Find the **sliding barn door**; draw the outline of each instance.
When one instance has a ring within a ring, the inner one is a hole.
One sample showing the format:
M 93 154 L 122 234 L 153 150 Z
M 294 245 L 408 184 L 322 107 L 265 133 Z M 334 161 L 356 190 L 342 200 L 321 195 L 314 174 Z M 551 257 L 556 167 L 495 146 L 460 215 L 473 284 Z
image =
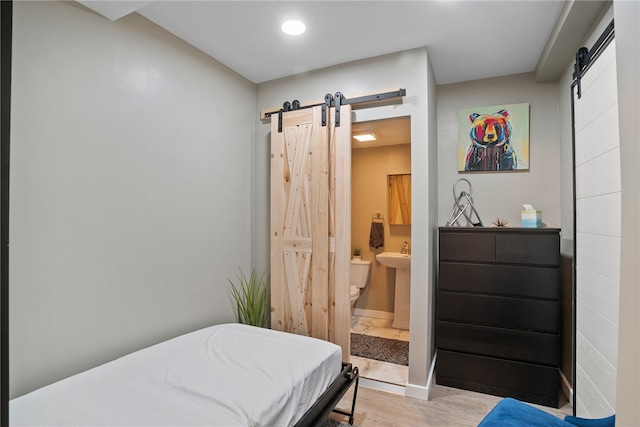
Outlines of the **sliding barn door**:
M 581 80 L 582 98 L 574 97 L 575 225 L 576 310 L 575 411 L 578 416 L 592 418 L 608 416 L 615 412 L 618 347 L 618 318 L 620 271 L 621 207 L 620 152 L 619 146 L 615 46 L 614 39 L 585 73 Z
M 272 116 L 271 139 L 271 324 L 273 329 L 314 337 L 333 342 L 342 347 L 344 360 L 348 360 L 350 317 L 349 289 L 350 243 L 351 131 L 350 110 L 349 105 L 340 107 L 340 126 L 335 126 L 335 109 L 325 107 L 326 124 L 322 124 L 323 111 L 321 106 L 283 113 L 280 130 L 278 114 Z

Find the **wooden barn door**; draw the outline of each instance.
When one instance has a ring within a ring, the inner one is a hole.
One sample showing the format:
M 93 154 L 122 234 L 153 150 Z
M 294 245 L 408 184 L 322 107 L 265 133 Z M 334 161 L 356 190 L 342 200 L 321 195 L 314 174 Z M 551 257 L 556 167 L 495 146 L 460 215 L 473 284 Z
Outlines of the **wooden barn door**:
M 341 346 L 346 361 L 349 355 L 350 327 L 349 282 L 350 241 L 351 131 L 350 108 L 343 105 L 340 112 L 341 122 L 339 127 L 335 127 L 335 110 L 325 106 L 326 125 L 322 125 L 322 106 L 287 112 L 282 114 L 281 132 L 277 114 L 272 117 L 271 140 L 271 324 L 273 329 L 315 337 L 333 342 Z

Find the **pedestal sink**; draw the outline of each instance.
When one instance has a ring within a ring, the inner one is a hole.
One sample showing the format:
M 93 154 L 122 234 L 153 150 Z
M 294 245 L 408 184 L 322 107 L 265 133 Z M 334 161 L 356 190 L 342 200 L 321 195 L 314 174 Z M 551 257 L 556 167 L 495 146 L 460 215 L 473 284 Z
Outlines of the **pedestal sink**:
M 383 252 L 375 256 L 379 262 L 389 268 L 395 268 L 395 292 L 394 315 L 393 328 L 409 330 L 410 283 L 410 278 L 411 256 L 407 254 L 403 254 L 399 252 Z

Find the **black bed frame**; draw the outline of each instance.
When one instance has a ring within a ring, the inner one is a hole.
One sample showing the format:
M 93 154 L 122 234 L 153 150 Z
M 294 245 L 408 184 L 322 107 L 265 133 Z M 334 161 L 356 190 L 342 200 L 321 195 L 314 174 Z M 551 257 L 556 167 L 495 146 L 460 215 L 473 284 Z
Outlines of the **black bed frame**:
M 295 427 L 310 427 L 320 425 L 328 416 L 332 412 L 338 413 L 349 417 L 349 424 L 353 425 L 358 387 L 359 379 L 359 370 L 350 363 L 342 362 L 342 370 L 340 374 L 314 404 L 295 425 Z M 353 394 L 352 404 L 350 412 L 344 411 L 335 407 L 345 393 L 355 381 L 355 386 Z

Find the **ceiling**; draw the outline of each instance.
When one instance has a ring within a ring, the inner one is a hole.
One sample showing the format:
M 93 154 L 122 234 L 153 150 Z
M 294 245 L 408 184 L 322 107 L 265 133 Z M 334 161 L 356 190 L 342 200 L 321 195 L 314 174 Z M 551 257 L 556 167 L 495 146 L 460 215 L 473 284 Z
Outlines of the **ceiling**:
M 166 1 L 106 1 L 86 0 L 79 2 L 112 20 L 116 20 L 132 12 L 136 12 L 206 53 L 256 84 L 347 62 L 419 47 L 427 46 L 437 83 L 444 84 L 534 71 L 565 3 L 559 0 L 532 0 L 489 1 L 479 0 L 381 1 Z M 280 24 L 287 19 L 300 19 L 306 23 L 307 30 L 302 36 L 288 36 L 280 31 Z
M 372 121 L 352 123 L 352 135 L 355 136 L 367 133 L 372 133 L 376 136 L 376 141 L 360 142 L 352 138 L 352 149 L 365 148 L 369 148 L 392 145 L 411 144 L 411 121 L 410 117 L 397 117 Z

